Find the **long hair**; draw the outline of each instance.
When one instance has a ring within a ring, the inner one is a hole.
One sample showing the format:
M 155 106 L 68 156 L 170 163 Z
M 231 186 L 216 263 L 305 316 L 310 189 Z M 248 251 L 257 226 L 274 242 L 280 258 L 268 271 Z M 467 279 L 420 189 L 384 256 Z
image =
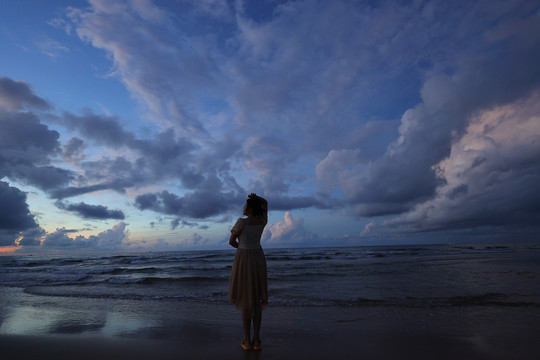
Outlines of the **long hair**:
M 260 216 L 264 215 L 264 210 L 261 201 L 255 198 L 248 198 L 246 202 L 246 207 L 251 210 L 253 216 Z

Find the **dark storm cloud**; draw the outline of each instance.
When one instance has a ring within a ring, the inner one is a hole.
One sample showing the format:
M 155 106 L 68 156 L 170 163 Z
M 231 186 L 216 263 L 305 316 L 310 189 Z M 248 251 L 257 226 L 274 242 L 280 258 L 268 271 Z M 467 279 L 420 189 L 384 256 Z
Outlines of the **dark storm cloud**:
M 316 208 L 327 209 L 333 207 L 338 201 L 331 201 L 317 198 L 316 196 L 302 197 L 269 196 L 268 200 L 271 204 L 271 209 L 285 211 L 299 209 L 303 209 L 312 207 Z
M 122 157 L 117 157 L 114 164 L 108 159 L 103 159 L 82 163 L 87 178 L 92 181 L 105 178 L 110 179 L 116 178 L 116 181 L 130 182 L 134 185 L 169 177 L 175 177 L 180 179 L 186 188 L 193 189 L 204 180 L 204 176 L 193 164 L 194 160 L 191 152 L 195 150 L 196 146 L 186 138 L 178 137 L 171 127 L 156 134 L 153 138 L 145 139 L 137 137 L 134 133 L 124 129 L 116 117 L 86 113 L 80 117 L 66 112 L 60 122 L 70 129 L 78 132 L 86 139 L 100 145 L 105 145 L 112 148 L 127 148 L 137 156 L 132 161 Z M 70 151 L 74 146 L 78 150 L 83 144 L 76 140 L 70 140 L 65 151 Z
M 448 198 L 453 199 L 457 198 L 461 196 L 465 196 L 467 194 L 468 190 L 468 185 L 466 184 L 462 184 L 453 188 L 444 195 L 448 197 Z
M 10 186 L 6 183 L 0 180 L 0 246 L 7 246 L 12 245 L 22 232 L 27 231 L 38 230 L 38 225 L 30 212 L 26 200 L 26 194 L 18 189 Z M 33 234 L 29 232 L 27 241 L 34 242 Z
M 10 175 L 27 183 L 47 191 L 59 188 L 69 183 L 73 178 L 73 172 L 68 170 L 63 169 L 48 165 L 49 166 L 30 166 L 21 165 L 17 166 L 14 166 Z
M 181 218 L 176 218 L 171 221 L 171 230 L 173 230 L 177 228 L 180 223 Z
M 15 241 L 18 237 L 19 235 L 19 231 L 6 229 L 0 229 L 0 246 L 11 246 L 15 245 Z
M 167 191 L 163 191 L 160 193 L 149 193 L 137 196 L 135 203 L 136 207 L 142 210 L 152 210 L 164 214 L 184 216 L 191 218 L 197 218 L 201 219 L 216 216 L 230 209 L 236 204 L 242 203 L 242 197 L 236 194 L 199 191 L 188 193 L 181 197 Z
M 178 218 L 176 218 L 171 221 L 171 230 L 175 230 L 179 225 L 182 228 L 188 227 L 191 228 L 195 227 L 199 229 L 207 229 L 210 227 L 206 225 L 201 225 L 195 222 L 186 221 L 186 220 Z
M 63 152 L 62 156 L 69 161 L 69 160 L 82 159 L 84 156 L 83 152 L 86 147 L 86 145 L 82 139 L 76 137 L 72 137 L 63 147 Z
M 135 137 L 133 133 L 124 130 L 117 117 L 102 115 L 98 115 L 88 112 L 81 116 L 79 116 L 66 112 L 61 119 L 61 123 L 71 130 L 76 130 L 87 139 L 95 141 L 101 144 L 107 145 L 114 148 L 121 147 L 134 140 Z
M 50 130 L 47 125 L 42 124 L 36 114 L 25 112 L 0 112 L 0 154 L 0 176 L 7 176 L 45 190 L 55 189 L 66 185 L 73 179 L 73 172 L 63 169 L 50 165 L 50 158 L 60 152 L 59 133 L 54 130 Z
M 195 188 L 204 181 L 203 172 L 213 169 L 196 169 L 193 156 L 191 152 L 196 149 L 196 146 L 188 140 L 183 138 L 177 138 L 173 129 L 168 129 L 157 134 L 154 138 L 149 140 L 137 139 L 127 144 L 130 148 L 138 152 L 142 156 L 137 159 L 137 166 L 146 169 L 148 174 L 154 178 L 170 177 L 171 178 L 175 177 L 179 178 L 184 186 L 189 189 Z
M 3 107 L 9 111 L 14 111 L 22 109 L 25 106 L 45 110 L 50 109 L 50 105 L 43 99 L 34 94 L 33 90 L 28 83 L 11 79 L 7 77 L 0 77 L 0 109 Z
M 523 15 L 521 27 L 515 28 L 512 20 L 509 24 L 499 24 L 485 33 L 493 36 L 493 40 L 486 43 L 476 39 L 478 48 L 470 53 L 490 52 L 489 57 L 477 57 L 468 59 L 452 77 L 444 75 L 433 76 L 427 80 L 422 89 L 423 102 L 403 115 L 399 139 L 391 144 L 384 156 L 370 164 L 365 176 L 361 176 L 357 184 L 358 189 L 352 198 L 357 207 L 359 214 L 366 216 L 397 214 L 410 210 L 416 205 L 434 197 L 438 188 L 446 184 L 444 173 L 439 172 L 437 166 L 440 162 L 449 157 L 454 143 L 462 137 L 475 114 L 499 106 L 530 96 L 531 92 L 540 87 L 540 69 L 537 65 L 540 61 L 540 29 L 538 25 L 533 25 L 534 15 Z M 515 37 L 528 40 L 508 41 Z M 504 33 L 504 29 L 510 29 L 510 33 Z
M 39 119 L 35 114 L 23 112 L 0 112 L 0 123 L 2 130 L 0 133 L 0 151 L 6 158 L 11 157 L 16 157 L 16 162 L 39 163 L 43 163 L 48 161 L 48 156 L 58 153 L 60 149 L 59 134 L 56 130 L 50 130 L 47 125 L 42 124 Z
M 36 227 L 31 229 L 24 231 L 20 234 L 22 238 L 23 239 L 19 240 L 18 245 L 25 246 L 40 246 L 42 237 L 46 236 L 46 231 L 40 227 Z
M 515 101 L 511 104 L 495 107 L 480 114 L 468 129 L 466 135 L 453 145 L 452 154 L 439 165 L 445 175 L 446 183 L 437 189 L 437 194 L 432 199 L 418 205 L 411 211 L 387 222 L 386 224 L 415 231 L 491 227 L 504 227 L 508 229 L 534 229 L 537 233 L 540 222 L 540 150 L 538 120 L 540 112 L 540 89 L 529 97 Z
M 424 87 L 425 91 L 448 91 L 447 86 L 455 87 L 449 97 L 444 99 L 447 103 L 432 110 L 427 108 L 432 105 L 427 94 L 423 104 L 404 115 L 400 140 L 390 146 L 389 151 L 371 166 L 368 178 L 358 184 L 359 190 L 354 196 L 355 201 L 365 205 L 363 215 L 370 216 L 375 215 L 370 209 L 370 204 L 388 204 L 388 213 L 403 212 L 399 205 L 405 205 L 407 211 L 411 206 L 434 196 L 436 188 L 444 184 L 445 179 L 438 175 L 436 165 L 450 155 L 451 148 L 457 137 L 462 136 L 470 118 L 476 112 L 493 107 L 496 104 L 504 105 L 528 94 L 534 88 L 540 85 L 540 71 L 534 70 L 522 75 L 510 73 L 505 69 L 519 68 L 524 59 L 519 59 L 519 52 L 513 51 L 517 59 L 507 59 L 509 63 L 497 64 L 478 64 L 474 68 L 474 75 L 468 71 L 463 74 L 464 83 L 452 84 L 450 78 L 446 84 L 435 84 L 431 90 Z M 540 51 L 521 51 L 521 55 L 532 58 L 536 63 L 540 62 Z
M 126 217 L 123 212 L 119 210 L 109 210 L 106 206 L 98 205 L 92 205 L 81 202 L 77 204 L 68 204 L 61 202 L 56 202 L 56 206 L 61 209 L 68 211 L 77 213 L 80 216 L 84 218 L 95 219 L 115 219 L 122 220 Z
M 125 130 L 115 116 L 98 115 L 88 112 L 80 117 L 70 113 L 64 113 L 61 123 L 70 129 L 78 132 L 88 141 L 114 148 L 123 148 L 131 150 L 137 157 L 133 160 L 128 160 L 124 157 L 118 157 L 113 160 L 106 158 L 81 163 L 86 178 L 91 181 L 102 179 L 111 179 L 111 185 L 122 183 L 122 188 L 147 182 L 169 176 L 178 176 L 188 188 L 193 188 L 202 180 L 202 176 L 191 169 L 186 162 L 186 158 L 194 147 L 189 141 L 175 136 L 174 130 L 168 129 L 156 134 L 154 138 L 146 139 L 139 138 L 132 132 Z M 105 188 L 108 185 L 94 185 L 80 188 L 82 193 Z M 77 189 L 67 189 L 54 194 L 57 198 L 69 196 L 70 190 L 77 195 Z M 82 144 L 75 140 L 69 143 L 69 149 L 75 146 L 77 150 Z
M 26 201 L 26 194 L 18 189 L 14 187 L 9 186 L 6 182 L 0 181 L 0 197 L 2 206 L 0 208 L 0 228 L 2 229 L 22 231 L 36 226 L 35 220 L 29 211 Z
M 135 206 L 141 210 L 152 210 L 163 214 L 184 216 L 192 218 L 205 218 L 218 215 L 232 209 L 241 209 L 247 198 L 247 192 L 233 193 L 219 193 L 200 191 L 186 194 L 182 197 L 164 190 L 162 193 L 148 193 L 137 196 L 135 200 Z M 299 209 L 303 209 L 313 207 L 325 209 L 330 208 L 336 204 L 331 205 L 325 201 L 312 197 L 286 197 L 272 196 L 268 198 L 272 211 L 277 211 Z M 177 227 L 180 223 L 180 219 L 175 219 L 171 224 L 173 229 Z M 182 222 L 182 225 L 186 225 L 190 226 L 190 224 Z
M 134 185 L 128 181 L 120 181 L 115 181 L 86 186 L 76 187 L 68 187 L 55 190 L 49 192 L 50 196 L 55 199 L 62 199 L 102 190 L 113 190 L 120 193 L 125 193 L 125 189 Z
M 0 85 L 0 179 L 6 177 L 19 182 L 35 186 L 46 191 L 59 188 L 69 183 L 73 177 L 73 172 L 50 165 L 51 158 L 60 152 L 59 133 L 41 122 L 37 115 L 27 110 L 32 108 L 46 110 L 51 108 L 47 102 L 35 94 L 29 84 L 21 81 L 15 81 L 6 77 L 1 77 Z M 10 186 L 4 182 L 0 182 L 0 245 L 14 245 L 17 239 L 19 245 L 30 246 L 39 245 L 44 232 L 39 226 L 30 211 L 26 199 L 26 194 L 15 187 Z

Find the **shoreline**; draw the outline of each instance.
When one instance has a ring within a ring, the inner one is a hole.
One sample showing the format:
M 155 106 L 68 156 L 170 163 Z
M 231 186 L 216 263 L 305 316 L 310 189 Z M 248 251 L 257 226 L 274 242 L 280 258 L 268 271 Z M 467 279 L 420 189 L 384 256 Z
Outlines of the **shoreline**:
M 361 308 L 338 309 L 326 308 L 269 308 L 263 316 L 263 326 L 261 334 L 263 351 L 243 351 L 240 347 L 242 332 L 239 314 L 220 307 L 206 307 L 210 314 L 223 315 L 223 311 L 228 313 L 214 324 L 206 318 L 197 323 L 192 319 L 122 336 L 109 336 L 89 331 L 77 333 L 24 335 L 20 334 L 0 334 L 0 347 L 3 359 L 57 359 L 131 359 L 232 359 L 308 359 L 312 360 L 338 358 L 389 359 L 531 359 L 540 357 L 536 336 L 540 328 L 540 317 L 531 316 L 531 308 L 497 309 L 482 307 L 431 309 L 365 307 Z M 204 309 L 187 306 L 185 310 L 200 311 Z

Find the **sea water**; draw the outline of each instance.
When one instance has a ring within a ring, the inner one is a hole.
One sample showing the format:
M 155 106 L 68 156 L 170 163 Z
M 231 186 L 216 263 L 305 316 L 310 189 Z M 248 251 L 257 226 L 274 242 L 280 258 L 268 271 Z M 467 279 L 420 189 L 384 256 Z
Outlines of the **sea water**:
M 456 245 L 275 249 L 265 249 L 269 279 L 270 305 L 275 306 L 356 306 L 375 305 L 428 306 L 450 306 L 487 303 L 495 303 L 503 305 L 536 304 L 540 302 L 540 244 L 518 244 L 499 245 Z M 147 300 L 152 301 L 169 300 L 208 303 L 226 303 L 229 277 L 234 256 L 234 250 L 97 254 L 18 256 L 0 256 L 0 286 L 21 288 L 27 294 L 64 297 Z
M 507 244 L 395 246 L 283 249 L 265 249 L 269 280 L 269 307 L 274 309 L 334 307 L 348 309 L 371 307 L 384 308 L 439 309 L 461 307 L 525 308 L 537 312 L 540 305 L 540 244 L 508 243 Z M 167 252 L 74 254 L 59 255 L 0 256 L 0 333 L 23 333 L 46 328 L 54 317 L 57 332 L 92 331 L 94 326 L 103 328 L 103 323 L 134 328 L 142 324 L 129 324 L 134 321 L 142 321 L 140 316 L 131 316 L 138 312 L 142 314 L 149 309 L 160 311 L 185 305 L 202 310 L 209 305 L 223 305 L 227 303 L 228 282 L 234 255 L 234 249 L 227 250 Z M 93 306 L 93 314 L 102 314 L 94 308 L 108 308 L 101 316 L 117 318 L 89 320 L 84 308 Z M 69 315 L 57 313 L 64 309 L 71 309 Z M 72 316 L 81 316 L 80 320 L 72 321 Z M 77 329 L 69 328 L 76 323 Z

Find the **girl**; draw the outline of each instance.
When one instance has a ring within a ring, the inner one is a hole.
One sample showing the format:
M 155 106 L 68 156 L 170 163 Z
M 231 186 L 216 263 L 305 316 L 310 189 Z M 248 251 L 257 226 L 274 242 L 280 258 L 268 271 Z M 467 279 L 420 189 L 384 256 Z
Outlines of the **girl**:
M 230 277 L 228 301 L 242 311 L 242 319 L 245 336 L 241 343 L 242 350 L 261 350 L 261 344 L 259 336 L 262 318 L 262 311 L 268 303 L 268 291 L 267 270 L 265 256 L 260 244 L 261 236 L 267 221 L 268 204 L 265 199 L 253 193 L 249 195 L 242 213 L 248 218 L 239 218 L 231 230 L 229 244 L 237 249 Z M 252 340 L 250 334 L 252 321 L 253 319 L 254 337 Z

